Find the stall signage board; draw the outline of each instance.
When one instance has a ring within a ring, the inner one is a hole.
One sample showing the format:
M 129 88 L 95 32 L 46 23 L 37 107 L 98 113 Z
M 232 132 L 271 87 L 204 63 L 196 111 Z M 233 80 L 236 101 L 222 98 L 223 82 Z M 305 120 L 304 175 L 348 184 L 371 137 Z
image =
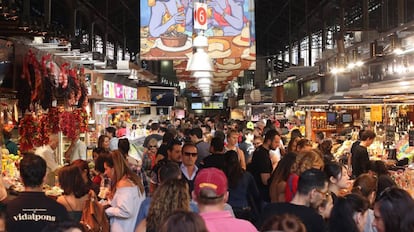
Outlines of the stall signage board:
M 124 86 L 124 95 L 126 100 L 137 100 L 137 89 L 135 88 L 130 87 L 126 86 Z
M 105 80 L 103 81 L 104 85 L 104 94 L 103 94 L 105 98 L 115 98 L 115 89 L 114 91 L 115 86 L 113 82 L 110 82 Z
M 118 99 L 124 99 L 124 86 L 120 84 L 116 83 L 114 84 L 115 88 L 115 98 Z
M 194 2 L 194 29 L 208 30 L 207 29 L 207 17 L 208 19 L 207 10 L 207 4 L 203 3 L 196 2 L 195 4 Z
M 382 106 L 380 105 L 372 105 L 371 108 L 370 121 L 375 122 L 382 122 Z

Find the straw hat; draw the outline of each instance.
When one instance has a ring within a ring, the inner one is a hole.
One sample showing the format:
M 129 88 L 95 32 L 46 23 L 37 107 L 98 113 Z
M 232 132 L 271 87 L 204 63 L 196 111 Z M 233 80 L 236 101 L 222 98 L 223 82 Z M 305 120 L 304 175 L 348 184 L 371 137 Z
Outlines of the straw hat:
M 240 69 L 241 65 L 240 58 L 224 58 L 221 63 L 218 61 L 217 60 L 216 66 L 220 69 L 227 70 L 231 70 Z
M 256 70 L 256 61 L 252 62 L 251 63 L 249 67 L 248 70 Z
M 248 25 L 246 25 L 242 30 L 240 35 L 236 36 L 233 40 L 232 42 L 237 45 L 245 47 L 250 46 L 250 31 Z
M 244 49 L 242 55 L 240 56 L 244 59 L 251 60 L 256 60 L 256 45 L 254 44 L 248 48 Z
M 230 48 L 230 42 L 224 39 L 210 38 L 209 37 L 208 43 L 209 41 L 208 53 L 211 58 L 215 59 L 219 58 L 223 58 L 228 57 L 231 53 L 232 52 Z

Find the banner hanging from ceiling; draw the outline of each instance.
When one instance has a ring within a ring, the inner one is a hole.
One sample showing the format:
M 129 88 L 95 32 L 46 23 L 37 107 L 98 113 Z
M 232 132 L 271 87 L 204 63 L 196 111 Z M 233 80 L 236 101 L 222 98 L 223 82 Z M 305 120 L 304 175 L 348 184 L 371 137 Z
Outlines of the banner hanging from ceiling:
M 209 40 L 209 44 L 208 51 L 211 58 L 216 59 L 220 70 L 240 70 L 253 69 L 256 51 L 255 47 L 254 0 L 206 0 L 207 10 L 206 14 L 207 20 L 207 29 L 205 33 Z M 141 60 L 188 60 L 188 56 L 192 54 L 192 36 L 199 31 L 193 31 L 194 11 L 194 5 L 192 0 L 140 0 L 140 14 L 141 18 L 140 33 L 140 54 Z M 229 72 L 223 71 L 222 76 L 226 76 Z

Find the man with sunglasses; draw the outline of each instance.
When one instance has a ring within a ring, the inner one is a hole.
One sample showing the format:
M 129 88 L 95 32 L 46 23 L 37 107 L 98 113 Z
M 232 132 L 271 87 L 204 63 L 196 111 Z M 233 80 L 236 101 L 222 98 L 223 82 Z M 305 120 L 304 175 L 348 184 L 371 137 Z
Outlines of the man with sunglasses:
M 319 206 L 326 197 L 330 195 L 328 188 L 328 182 L 325 174 L 322 170 L 312 168 L 303 172 L 299 178 L 297 192 L 290 203 L 273 203 L 269 204 L 264 208 L 262 218 L 263 222 L 275 215 L 292 214 L 298 217 L 304 224 L 308 232 L 315 232 L 326 231 L 324 221 L 321 215 L 320 215 L 310 206 Z
M 182 163 L 180 164 L 180 168 L 182 173 L 183 179 L 187 181 L 189 187 L 189 191 L 190 195 L 194 188 L 194 180 L 198 171 L 198 166 L 197 168 L 196 162 L 198 155 L 198 151 L 196 145 L 192 143 L 185 143 L 182 148 Z

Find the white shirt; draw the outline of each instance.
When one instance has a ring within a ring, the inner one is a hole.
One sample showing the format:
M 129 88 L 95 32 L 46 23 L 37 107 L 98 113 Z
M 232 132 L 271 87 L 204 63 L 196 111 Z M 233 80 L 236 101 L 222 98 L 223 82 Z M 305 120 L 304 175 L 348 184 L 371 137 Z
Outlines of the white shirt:
M 117 189 L 113 198 L 110 204 L 112 206 L 105 210 L 106 214 L 110 219 L 110 231 L 123 232 L 130 232 L 135 230 L 135 226 L 137 217 L 141 203 L 145 198 L 144 194 L 140 193 L 137 186 L 133 186 L 129 187 L 122 187 Z
M 59 168 L 59 164 L 56 161 L 56 156 L 54 151 L 49 145 L 45 145 L 36 149 L 35 154 L 40 156 L 46 161 L 47 167 L 47 172 L 53 172 L 57 169 Z
M 79 159 L 86 160 L 87 157 L 86 156 L 87 148 L 85 143 L 79 139 L 78 139 L 75 144 L 72 153 L 70 155 L 70 162 L 74 162 L 72 161 Z
M 194 166 L 194 170 L 192 174 L 192 176 L 189 176 L 188 170 L 187 169 L 185 165 L 181 163 L 180 168 L 182 172 L 183 175 L 189 180 L 194 180 L 196 175 L 198 171 L 198 168 L 195 164 Z

